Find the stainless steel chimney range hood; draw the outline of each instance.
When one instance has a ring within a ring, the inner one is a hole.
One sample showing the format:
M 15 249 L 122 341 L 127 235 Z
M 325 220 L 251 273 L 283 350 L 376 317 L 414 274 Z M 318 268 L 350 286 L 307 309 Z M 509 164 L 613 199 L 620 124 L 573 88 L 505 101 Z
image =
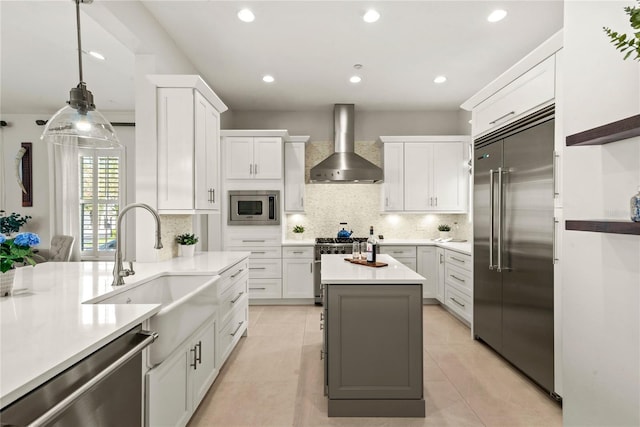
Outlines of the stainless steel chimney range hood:
M 354 151 L 355 144 L 354 133 L 354 104 L 334 104 L 334 153 L 310 170 L 310 181 L 316 183 L 373 183 L 382 182 L 384 175 L 382 169 L 358 155 Z

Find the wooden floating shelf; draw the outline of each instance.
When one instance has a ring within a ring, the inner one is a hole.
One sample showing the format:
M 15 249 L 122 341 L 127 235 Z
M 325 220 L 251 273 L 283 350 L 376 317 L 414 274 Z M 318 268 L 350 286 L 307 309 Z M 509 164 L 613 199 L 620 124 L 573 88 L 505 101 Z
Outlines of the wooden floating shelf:
M 584 231 L 617 234 L 640 235 L 640 222 L 636 222 L 619 220 L 566 220 L 565 225 L 565 230 Z
M 624 119 L 572 135 L 566 136 L 566 146 L 597 145 L 601 145 L 633 137 L 640 136 L 640 115 L 636 115 Z

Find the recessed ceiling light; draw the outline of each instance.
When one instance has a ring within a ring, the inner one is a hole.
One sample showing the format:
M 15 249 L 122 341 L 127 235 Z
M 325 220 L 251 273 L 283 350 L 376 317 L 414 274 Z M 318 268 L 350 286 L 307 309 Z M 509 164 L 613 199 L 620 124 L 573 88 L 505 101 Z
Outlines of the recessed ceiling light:
M 87 53 L 93 57 L 100 60 L 105 60 L 105 56 L 100 53 L 95 51 L 90 51 Z
M 275 81 L 274 77 L 270 75 L 264 75 L 262 79 L 263 81 L 267 83 L 271 83 Z
M 241 10 L 240 10 L 237 15 L 240 20 L 244 22 L 252 22 L 255 20 L 255 16 L 251 10 L 246 8 Z
M 349 78 L 350 82 L 355 84 L 356 83 L 360 83 L 362 79 L 360 76 L 355 75 Z
M 445 76 L 441 75 L 434 78 L 434 83 L 440 84 L 446 82 L 447 78 Z
M 506 10 L 498 9 L 491 12 L 491 14 L 486 19 L 490 22 L 497 22 L 505 18 L 507 14 Z
M 364 13 L 363 20 L 368 23 L 373 23 L 379 20 L 380 16 L 379 12 L 373 9 L 369 9 L 365 14 Z

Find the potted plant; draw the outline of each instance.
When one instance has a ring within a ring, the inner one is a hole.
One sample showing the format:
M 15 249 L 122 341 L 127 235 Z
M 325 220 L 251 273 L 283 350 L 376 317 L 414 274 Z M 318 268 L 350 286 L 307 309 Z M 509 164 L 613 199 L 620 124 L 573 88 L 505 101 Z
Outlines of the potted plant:
M 195 245 L 199 239 L 194 234 L 184 233 L 186 234 L 181 234 L 176 237 L 176 241 L 179 246 L 179 256 L 186 257 L 193 257 L 195 249 Z
M 293 232 L 295 236 L 297 239 L 301 239 L 303 234 L 305 230 L 303 226 L 301 225 L 295 225 L 293 229 Z
M 6 236 L 10 236 L 14 233 L 19 232 L 20 228 L 29 221 L 33 217 L 29 216 L 22 216 L 14 212 L 7 216 L 4 215 L 5 211 L 0 209 L 0 233 Z
M 447 224 L 441 224 L 437 226 L 440 233 L 440 239 L 446 239 L 450 237 L 450 233 L 451 227 Z
M 15 276 L 15 269 L 18 264 L 29 264 L 33 266 L 37 263 L 33 259 L 33 252 L 31 248 L 41 243 L 38 234 L 25 232 L 17 235 L 13 238 L 7 238 L 4 234 L 0 234 L 0 296 L 6 296 L 10 294 L 13 287 Z

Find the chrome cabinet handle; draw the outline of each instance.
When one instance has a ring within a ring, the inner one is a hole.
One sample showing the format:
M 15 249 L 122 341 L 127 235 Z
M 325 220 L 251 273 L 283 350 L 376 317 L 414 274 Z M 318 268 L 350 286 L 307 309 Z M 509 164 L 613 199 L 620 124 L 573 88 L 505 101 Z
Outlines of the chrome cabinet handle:
M 208 202 L 211 203 L 215 203 L 215 190 L 210 188 L 208 191 L 209 199 L 208 197 Z
M 231 304 L 235 304 L 242 296 L 244 293 L 244 291 L 241 291 L 234 299 L 230 301 Z
M 385 197 L 385 206 L 387 207 L 389 206 L 389 202 L 388 197 Z
M 264 254 L 267 252 L 265 251 L 251 251 L 251 254 Z
M 301 251 L 292 251 L 293 254 L 302 254 L 305 252 Z
M 197 359 L 196 352 L 196 348 L 195 346 L 189 350 L 193 353 L 193 360 L 191 364 L 190 362 L 190 366 L 195 370 L 197 369 Z
M 453 256 L 449 257 L 453 260 L 463 263 L 466 263 L 466 261 L 462 259 L 457 258 Z
M 249 270 L 266 270 L 266 267 L 249 267 Z
M 250 287 L 249 290 L 266 290 L 266 288 L 264 287 Z
M 244 269 L 240 268 L 242 269 L 240 269 L 234 274 L 229 277 L 232 278 L 232 279 L 239 275 L 243 270 L 244 272 Z
M 458 305 L 464 308 L 465 306 L 465 304 L 461 303 L 454 298 L 455 297 L 450 297 L 451 300 Z
M 444 260 L 444 258 L 443 254 L 439 254 L 440 264 L 443 264 Z
M 254 175 L 257 175 L 258 173 L 258 165 L 256 164 L 254 164 Z
M 199 340 L 195 347 L 197 348 L 197 352 L 196 361 L 200 364 L 202 364 L 201 356 L 202 348 L 202 344 Z
M 145 339 L 95 376 L 90 380 L 85 383 L 31 423 L 30 426 L 39 426 L 48 424 L 56 417 L 76 402 L 80 398 L 84 395 L 91 389 L 121 367 L 145 348 L 155 341 L 158 337 L 157 332 L 141 331 L 138 333 L 147 336 Z
M 310 273 L 313 273 L 313 262 L 311 262 L 310 265 Z
M 323 360 L 324 358 L 324 353 L 322 349 L 320 351 L 320 360 Z
M 559 190 L 557 185 L 558 183 L 558 168 L 559 166 L 558 161 L 560 156 L 554 149 L 553 155 L 554 159 L 553 164 L 553 182 L 554 196 L 559 196 Z
M 463 283 L 465 283 L 465 280 L 457 277 L 458 276 L 456 276 L 452 274 L 450 274 L 451 277 Z
M 432 206 L 433 206 L 433 197 L 430 197 L 429 200 L 429 205 Z
M 554 222 L 553 227 L 553 264 L 557 264 L 559 261 L 559 259 L 557 255 L 557 230 L 559 222 L 557 218 L 555 216 L 553 219 Z
M 300 203 L 303 208 L 304 206 L 304 197 L 301 197 L 300 201 L 301 199 L 301 202 Z
M 495 124 L 499 121 L 508 117 L 511 115 L 515 114 L 515 111 L 510 111 L 510 112 L 502 116 L 501 116 L 494 120 L 488 123 L 491 125 Z
M 250 162 L 249 167 L 249 174 L 252 175 L 253 173 L 253 166 Z
M 245 243 L 263 243 L 266 241 L 263 239 L 243 239 L 242 242 Z
M 438 198 L 436 195 L 435 200 L 435 205 L 437 208 L 438 204 Z
M 238 325 L 234 332 L 229 335 L 234 336 L 235 336 L 241 328 L 244 322 L 245 321 L 240 321 Z

